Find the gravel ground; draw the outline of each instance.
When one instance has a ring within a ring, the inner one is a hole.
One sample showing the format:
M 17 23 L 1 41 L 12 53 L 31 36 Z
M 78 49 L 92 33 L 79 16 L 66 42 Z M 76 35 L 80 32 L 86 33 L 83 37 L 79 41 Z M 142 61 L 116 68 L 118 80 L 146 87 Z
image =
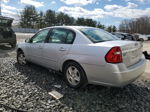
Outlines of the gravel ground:
M 51 73 L 46 69 L 42 67 L 32 64 L 25 66 L 21 66 L 17 64 L 16 59 L 16 54 L 14 49 L 12 49 L 8 46 L 0 46 L 0 112 L 16 112 L 20 111 L 39 112 L 150 112 L 150 74 L 148 68 L 145 74 L 140 78 L 131 84 L 122 88 L 116 88 L 97 86 L 93 85 L 89 85 L 85 88 L 80 90 L 75 90 L 68 87 L 63 80 L 63 77 L 58 74 Z M 59 92 L 65 96 L 58 100 L 55 99 L 47 93 L 53 90 L 55 90 Z M 144 44 L 144 49 L 148 47 L 149 43 Z M 60 84 L 61 88 L 54 87 Z M 22 38 L 21 41 L 25 41 Z
M 67 112 L 71 111 L 78 112 L 100 112 L 98 111 L 105 112 L 143 112 L 150 112 L 150 81 L 142 80 L 140 79 L 133 83 L 123 88 L 114 88 L 98 86 L 90 85 L 84 89 L 80 90 L 74 90 L 70 88 L 63 82 L 63 78 L 57 74 L 50 73 L 47 69 L 41 67 L 33 64 L 30 64 L 26 66 L 20 66 L 16 63 L 16 59 L 7 57 L 5 58 L 0 58 L 0 105 L 0 111 L 13 111 L 12 107 L 19 110 L 29 111 L 44 112 L 44 111 L 51 112 Z M 64 95 L 63 99 L 56 100 L 47 93 L 52 90 L 56 90 Z M 61 85 L 61 88 L 54 87 L 54 85 Z

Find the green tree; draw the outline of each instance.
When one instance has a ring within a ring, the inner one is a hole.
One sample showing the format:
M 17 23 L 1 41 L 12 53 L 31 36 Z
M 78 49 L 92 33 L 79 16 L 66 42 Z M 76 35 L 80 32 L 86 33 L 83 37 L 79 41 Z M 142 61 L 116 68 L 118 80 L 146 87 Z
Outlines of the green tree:
M 64 20 L 64 24 L 67 25 L 74 25 L 75 18 L 74 20 L 74 18 L 69 16 L 70 15 L 64 14 L 64 18 L 63 16 Z
M 116 32 L 117 30 L 116 26 L 112 26 L 112 32 Z
M 36 26 L 38 22 L 38 13 L 35 8 L 34 6 L 26 6 L 22 12 L 21 14 L 20 25 L 21 27 L 26 28 L 36 28 Z
M 105 29 L 106 28 L 104 24 L 103 26 L 100 22 L 98 22 L 96 27 L 101 29 Z
M 109 32 L 116 32 L 117 30 L 116 26 L 108 26 L 106 30 Z
M 38 28 L 38 29 L 51 26 L 60 25 L 71 25 L 88 26 L 95 27 L 99 28 L 104 29 L 106 28 L 106 30 L 110 32 L 115 31 L 116 31 L 116 27 L 114 26 L 110 26 L 107 28 L 103 25 L 101 23 L 89 18 L 78 18 L 76 19 L 70 16 L 69 15 L 62 12 L 56 13 L 55 11 L 51 10 L 50 9 L 45 12 L 39 11 L 41 12 L 37 12 L 34 6 L 26 6 L 22 12 L 21 15 L 20 26 L 24 28 Z
M 74 25 L 75 23 L 75 19 L 72 17 L 71 17 L 68 15 L 61 12 L 57 14 L 56 19 L 57 20 L 56 25 Z
M 45 21 L 46 27 L 53 26 L 56 24 L 56 16 L 55 11 L 49 10 L 47 10 L 45 16 Z
M 88 19 L 82 18 L 78 18 L 76 21 L 76 25 L 83 26 L 87 26 L 96 27 L 97 22 L 91 19 L 87 18 Z
M 45 17 L 43 12 L 41 10 L 38 17 L 38 18 L 37 28 L 41 29 L 39 28 L 44 28 L 46 26 L 45 23 Z
M 108 26 L 107 29 L 108 32 L 112 32 L 112 26 Z
M 85 19 L 85 25 L 87 26 L 96 27 L 96 24 L 97 22 L 91 19 Z
M 85 25 L 85 19 L 83 18 L 77 18 L 76 23 L 76 25 L 82 26 Z

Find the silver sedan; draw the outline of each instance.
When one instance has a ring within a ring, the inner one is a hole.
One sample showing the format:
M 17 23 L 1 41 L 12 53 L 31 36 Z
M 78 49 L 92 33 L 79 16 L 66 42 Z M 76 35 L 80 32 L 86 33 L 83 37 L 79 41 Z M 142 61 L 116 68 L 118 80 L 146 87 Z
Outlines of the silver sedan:
M 118 87 L 126 85 L 132 82 L 138 78 L 144 72 L 145 68 L 146 62 L 145 58 L 142 53 L 142 47 L 141 43 L 137 42 L 129 41 L 124 41 L 120 40 L 116 37 L 105 31 L 100 29 L 91 27 L 75 26 L 57 26 L 53 27 L 46 28 L 41 30 L 37 33 L 31 38 L 25 41 L 25 43 L 18 44 L 17 49 L 17 60 L 19 64 L 24 65 L 29 61 L 45 67 L 49 69 L 61 72 L 64 75 L 66 83 L 71 87 L 75 88 L 79 88 L 84 86 L 88 84 L 95 84 L 109 86 L 113 86 Z

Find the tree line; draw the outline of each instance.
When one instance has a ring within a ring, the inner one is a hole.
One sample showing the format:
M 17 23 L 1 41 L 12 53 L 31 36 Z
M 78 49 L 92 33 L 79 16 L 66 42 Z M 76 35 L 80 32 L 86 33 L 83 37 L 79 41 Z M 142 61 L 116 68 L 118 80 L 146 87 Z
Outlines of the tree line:
M 110 32 L 114 32 L 118 29 L 114 26 L 110 26 L 106 27 L 106 26 L 101 24 L 101 23 L 89 18 L 79 18 L 75 19 L 75 18 L 70 16 L 67 14 L 60 12 L 56 12 L 50 9 L 45 12 L 41 11 L 38 12 L 34 6 L 26 6 L 21 13 L 20 22 L 19 21 L 19 26 L 23 28 L 29 28 L 40 29 L 46 27 L 54 26 L 67 25 L 73 25 L 86 26 L 90 26 L 99 28 L 104 29 Z
M 150 17 L 146 16 L 147 17 L 141 17 L 136 19 L 124 20 L 122 21 L 119 27 L 119 31 L 129 33 L 135 33 L 146 34 L 150 34 Z

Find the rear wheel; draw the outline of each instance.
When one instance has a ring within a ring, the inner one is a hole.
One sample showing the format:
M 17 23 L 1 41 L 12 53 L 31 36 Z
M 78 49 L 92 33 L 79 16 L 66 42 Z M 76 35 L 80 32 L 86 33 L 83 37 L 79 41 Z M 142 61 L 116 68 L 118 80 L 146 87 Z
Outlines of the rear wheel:
M 64 72 L 66 83 L 71 87 L 76 89 L 79 88 L 86 86 L 88 81 L 87 80 L 86 75 L 83 69 L 80 65 L 75 62 L 68 62 L 65 66 L 64 68 Z
M 24 53 L 22 51 L 18 51 L 17 56 L 17 62 L 21 65 L 26 65 L 27 63 Z

